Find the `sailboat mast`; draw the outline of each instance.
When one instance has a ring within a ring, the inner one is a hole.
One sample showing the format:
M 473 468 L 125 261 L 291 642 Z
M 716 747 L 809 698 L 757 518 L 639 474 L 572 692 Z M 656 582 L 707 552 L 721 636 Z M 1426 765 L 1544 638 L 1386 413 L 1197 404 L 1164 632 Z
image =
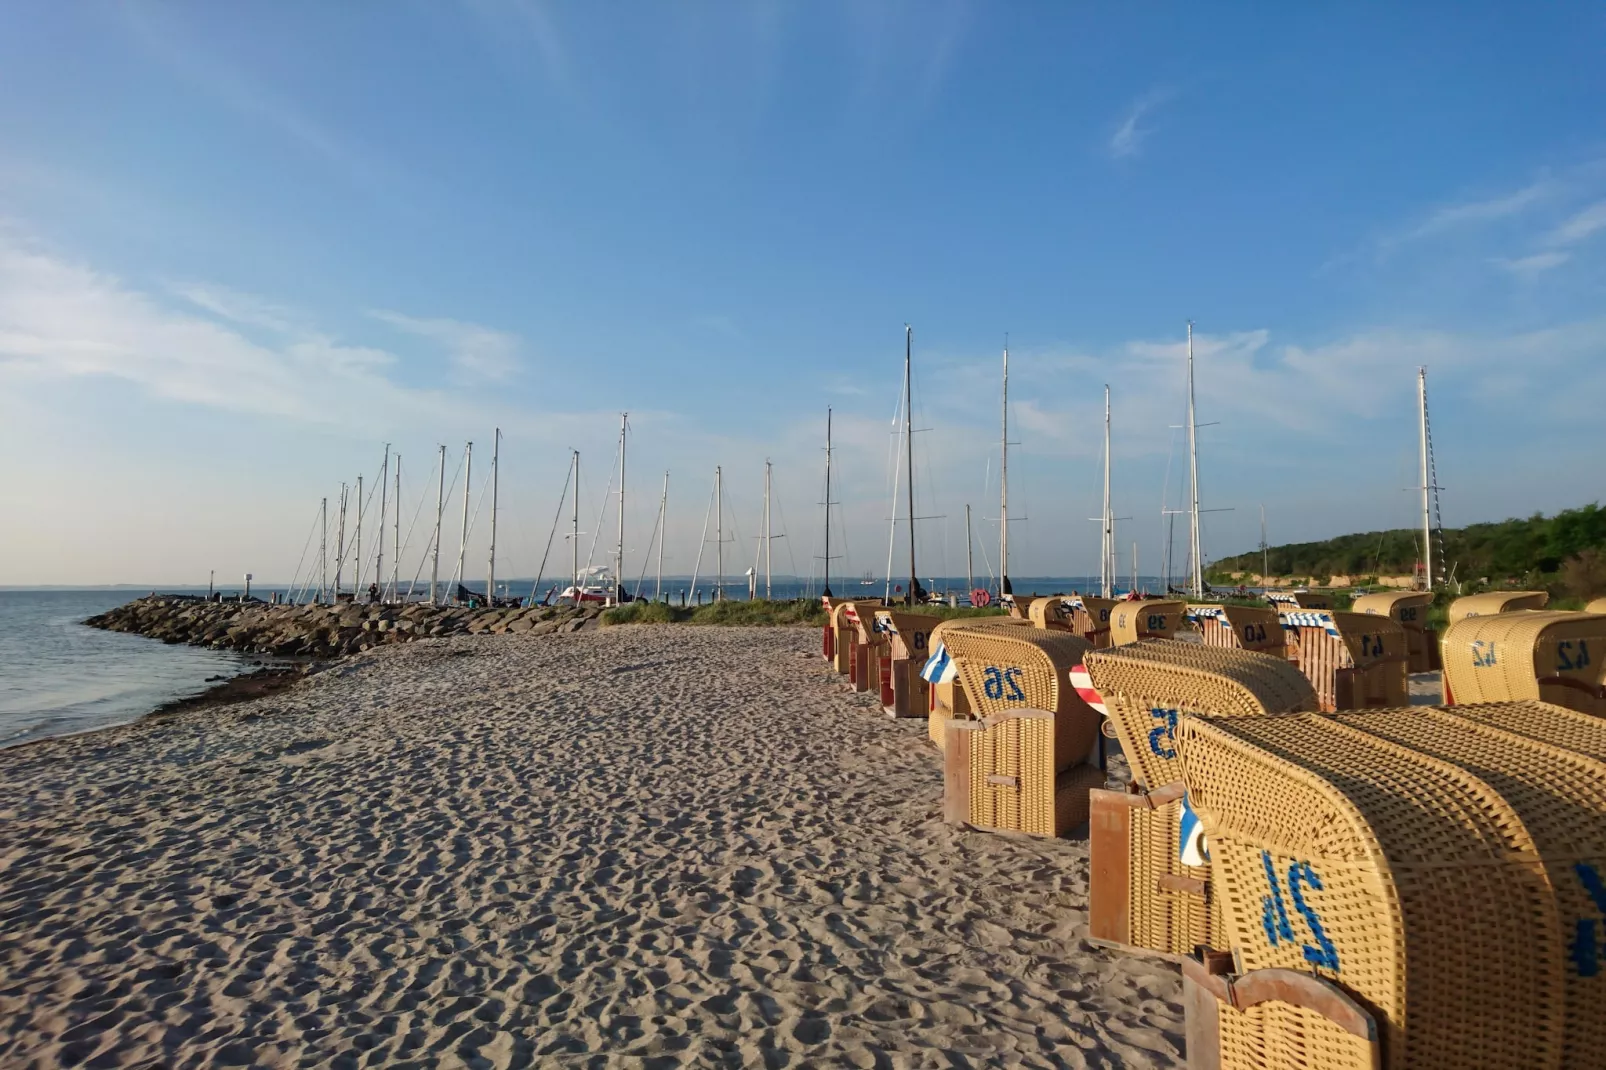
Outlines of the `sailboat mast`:
M 1135 594 L 1139 591 L 1138 544 L 1135 540 L 1132 546 L 1132 578 L 1131 591 Z
M 1203 596 L 1202 557 L 1200 530 L 1200 501 L 1195 410 L 1195 383 L 1192 321 L 1188 320 L 1187 329 L 1187 389 L 1188 399 L 1187 425 L 1189 444 L 1191 497 L 1190 516 L 1190 553 L 1192 560 L 1190 592 L 1196 599 Z
M 336 563 L 336 570 L 334 586 L 335 602 L 338 603 L 342 584 L 343 569 L 345 558 L 345 520 L 348 496 L 348 485 L 342 482 L 337 530 Z
M 441 544 L 444 501 L 444 477 L 445 447 L 443 443 L 439 448 L 438 484 L 437 508 L 433 546 L 432 568 L 429 595 L 431 604 L 438 604 L 437 591 L 438 573 Z
M 580 582 L 578 560 L 578 536 L 579 486 L 580 457 L 579 451 L 575 449 L 572 460 L 574 479 L 573 491 L 571 544 L 572 554 L 572 576 L 571 591 L 575 604 L 578 605 L 580 600 Z
M 393 527 L 393 555 L 391 585 L 391 601 L 400 600 L 399 587 L 400 526 L 402 456 L 397 452 L 394 476 L 395 487 Z
M 967 503 L 965 507 L 966 515 L 966 551 L 967 573 L 967 592 L 974 591 L 972 541 L 971 506 Z
M 1000 539 L 1000 594 L 1012 594 L 1012 588 L 1008 575 L 1008 383 L 1008 354 L 1007 334 L 1003 354 L 1002 399 Z
M 624 543 L 625 539 L 625 510 L 626 436 L 628 412 L 621 414 L 620 444 L 619 449 L 618 536 L 616 560 L 614 601 L 616 605 L 622 604 L 623 589 L 622 584 Z
M 1105 384 L 1105 391 L 1103 502 L 1101 550 L 1101 593 L 1104 598 L 1112 598 L 1115 579 L 1114 519 L 1111 498 L 1111 414 L 1109 385 Z
M 771 553 L 773 540 L 771 522 L 771 489 L 772 463 L 767 459 L 765 465 L 764 502 L 764 514 L 763 518 L 764 538 L 765 593 L 767 601 L 772 598 L 772 566 Z
M 832 596 L 829 584 L 830 540 L 831 471 L 832 445 L 831 441 L 832 421 L 832 409 L 828 406 L 827 423 L 825 493 L 825 522 L 823 575 L 824 581 L 822 596 L 828 598 Z
M 363 515 L 363 476 L 359 474 L 356 484 L 356 524 L 354 553 L 353 588 L 354 594 L 360 599 L 361 580 L 363 576 L 363 561 L 361 553 L 361 539 Z
M 488 606 L 494 605 L 495 593 L 495 563 L 498 496 L 499 455 L 500 429 L 496 428 L 493 433 L 492 498 L 492 508 L 490 516 L 490 539 L 487 586 L 486 593 Z
M 377 548 L 375 583 L 381 587 L 380 594 L 382 600 L 384 583 L 383 566 L 383 527 L 388 514 L 388 481 L 390 462 L 390 444 L 386 443 L 380 478 L 381 510 L 376 539 Z
M 723 601 L 723 583 L 724 579 L 723 568 L 722 509 L 722 471 L 720 466 L 716 466 L 715 491 L 715 508 L 717 563 L 717 581 L 715 601 Z
M 1431 490 L 1426 389 L 1425 380 L 1425 367 L 1418 368 L 1420 444 L 1420 457 L 1422 500 L 1423 571 L 1424 590 L 1433 590 L 1430 498 Z
M 1261 534 L 1261 546 L 1263 558 L 1263 563 L 1261 577 L 1261 583 L 1263 587 L 1269 585 L 1267 580 L 1269 555 L 1266 534 L 1266 526 L 1265 507 L 1263 502 L 1260 506 Z
M 905 426 L 905 444 L 908 484 L 909 551 L 910 557 L 910 586 L 908 592 L 908 604 L 915 605 L 917 582 L 916 573 L 914 500 L 912 446 L 912 327 L 906 323 L 905 398 L 904 404 Z
M 657 561 L 657 572 L 655 586 L 655 602 L 660 598 L 662 586 L 662 570 L 666 532 L 666 524 L 667 492 L 670 472 L 665 470 L 659 516 L 659 539 Z
M 467 442 L 465 448 L 463 506 L 459 559 L 455 576 L 456 583 L 461 586 L 466 578 L 465 568 L 466 558 L 466 548 L 469 526 L 470 492 L 471 486 L 472 442 Z M 451 600 L 456 600 L 455 591 Z
M 328 567 L 327 544 L 328 525 L 327 510 L 327 496 L 321 498 L 320 555 L 320 580 L 318 602 L 322 603 L 327 600 L 328 586 Z

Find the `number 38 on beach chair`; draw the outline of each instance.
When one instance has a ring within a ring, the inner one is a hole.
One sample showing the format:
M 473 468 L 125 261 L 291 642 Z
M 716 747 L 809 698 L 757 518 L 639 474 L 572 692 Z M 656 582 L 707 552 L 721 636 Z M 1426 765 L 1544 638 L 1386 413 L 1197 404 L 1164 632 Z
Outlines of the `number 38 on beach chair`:
M 1088 654 L 1077 685 L 1102 705 L 1136 779 L 1126 790 L 1095 790 L 1091 797 L 1089 935 L 1092 942 L 1180 956 L 1220 938 L 1219 904 L 1212 890 L 1208 861 L 1191 841 L 1174 733 L 1180 716 L 1252 716 L 1315 709 L 1315 696 L 1309 684 L 1287 660 L 1238 650 L 1205 647 L 1189 642 L 1155 640 Z
M 948 720 L 945 744 L 945 817 L 981 828 L 1057 837 L 1087 821 L 1088 789 L 1103 783 L 1104 771 L 1087 761 L 1095 752 L 1099 715 L 1073 690 L 1069 673 L 1090 647 L 1076 636 L 1026 627 L 994 627 L 951 626 L 942 631 L 942 641 L 978 719 L 956 717 Z
M 1230 949 L 1237 972 L 1290 971 L 1334 985 L 1376 1020 L 1382 1066 L 1467 1070 L 1552 1070 L 1606 1066 L 1606 747 L 1606 721 L 1537 702 L 1238 718 L 1183 717 L 1176 734 L 1188 795 L 1208 840 L 1212 886 L 1221 899 L 1222 947 Z M 1348 1062 L 1298 1057 L 1319 1035 L 1339 1044 L 1342 1038 L 1292 1018 L 1274 1028 L 1235 1034 L 1254 1051 L 1222 1052 L 1220 1066 L 1374 1066 L 1379 1055 L 1351 1049 Z M 1195 1009 L 1237 1029 L 1219 1001 Z
M 1446 701 L 1458 703 L 1540 700 L 1606 718 L 1606 615 L 1574 612 L 1531 611 L 1464 618 L 1449 625 L 1442 642 Z

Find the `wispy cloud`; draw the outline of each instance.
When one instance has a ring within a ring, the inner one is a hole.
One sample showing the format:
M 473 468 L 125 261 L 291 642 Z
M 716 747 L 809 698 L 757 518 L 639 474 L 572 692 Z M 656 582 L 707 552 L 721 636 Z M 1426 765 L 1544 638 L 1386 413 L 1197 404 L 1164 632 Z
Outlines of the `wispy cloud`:
M 289 310 L 258 297 L 215 284 L 188 282 L 172 284 L 169 288 L 173 293 L 202 309 L 231 322 L 246 326 L 258 327 L 281 333 L 294 333 L 300 329 Z
M 1592 204 L 1570 217 L 1549 233 L 1546 238 L 1546 243 L 1553 246 L 1576 244 L 1585 240 L 1598 231 L 1606 227 L 1606 199 Z
M 1164 88 L 1156 88 L 1133 101 L 1114 131 L 1109 142 L 1108 149 L 1111 156 L 1118 159 L 1135 156 L 1139 153 L 1151 130 L 1143 125 L 1143 121 L 1156 109 L 1172 98 L 1171 90 Z
M 1568 261 L 1571 257 L 1571 253 L 1559 251 L 1549 251 L 1516 258 L 1492 258 L 1491 262 L 1518 277 L 1530 281 L 1535 279 L 1543 273 Z
M 516 335 L 475 324 L 446 318 L 420 318 L 385 310 L 370 310 L 369 315 L 409 334 L 435 342 L 445 348 L 453 364 L 463 371 L 482 378 L 497 380 L 508 379 L 519 367 L 520 340 Z
M 1550 178 L 1542 178 L 1513 192 L 1494 197 L 1445 205 L 1434 210 L 1416 226 L 1403 235 L 1401 240 L 1417 239 L 1471 225 L 1483 224 L 1516 216 L 1555 195 L 1560 189 L 1559 184 Z

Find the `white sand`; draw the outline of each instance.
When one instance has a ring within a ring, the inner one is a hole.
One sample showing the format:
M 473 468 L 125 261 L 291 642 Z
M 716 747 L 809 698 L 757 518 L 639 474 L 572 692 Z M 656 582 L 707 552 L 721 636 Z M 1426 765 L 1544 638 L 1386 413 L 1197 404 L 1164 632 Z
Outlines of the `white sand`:
M 473 637 L 388 648 L 344 662 L 293 690 L 249 703 L 0 752 L 0 1065 L 365 1066 L 1183 1066 L 1176 968 L 1086 946 L 1086 844 L 967 833 L 939 821 L 940 768 L 921 721 L 892 722 L 826 672 L 814 630 L 626 627 L 563 637 Z

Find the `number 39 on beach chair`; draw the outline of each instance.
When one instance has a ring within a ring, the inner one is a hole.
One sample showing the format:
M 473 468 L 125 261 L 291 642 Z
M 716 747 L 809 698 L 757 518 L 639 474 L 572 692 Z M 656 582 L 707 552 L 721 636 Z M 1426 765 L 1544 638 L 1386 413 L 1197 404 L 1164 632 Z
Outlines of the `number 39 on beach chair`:
M 1070 672 L 1090 647 L 1076 636 L 1026 627 L 960 627 L 945 628 L 941 637 L 978 719 L 949 719 L 945 744 L 945 817 L 981 828 L 1058 837 L 1087 821 L 1089 789 L 1104 782 L 1104 771 L 1087 762 L 1095 747 L 1099 716 L 1071 687 Z
M 1111 646 L 1119 646 L 1147 639 L 1172 639 L 1182 624 L 1186 606 L 1184 602 L 1172 600 L 1118 601 L 1111 611 L 1110 626 Z
M 1210 885 L 1210 869 L 1200 852 L 1190 849 L 1188 865 L 1182 861 L 1187 839 L 1180 764 L 1173 734 L 1179 717 L 1191 713 L 1207 716 L 1250 716 L 1314 709 L 1315 697 L 1310 685 L 1286 659 L 1177 641 L 1156 640 L 1088 654 L 1084 687 L 1097 692 L 1137 781 L 1125 791 L 1101 790 L 1091 793 L 1089 935 L 1092 942 L 1180 956 L 1221 939 L 1219 905 Z
M 1442 642 L 1446 700 L 1455 703 L 1540 700 L 1606 718 L 1606 615 L 1572 612 L 1532 611 L 1465 618 L 1449 625 Z
M 1241 972 L 1280 969 L 1311 974 L 1338 985 L 1376 1017 L 1386 1067 L 1511 1070 L 1606 1066 L 1606 975 L 1602 971 L 1606 899 L 1601 863 L 1606 850 L 1606 731 L 1565 725 L 1570 746 L 1555 744 L 1556 722 L 1582 716 L 1531 703 L 1441 709 L 1426 707 L 1263 718 L 1183 719 L 1176 733 L 1188 794 L 1208 838 L 1213 883 L 1221 898 L 1226 940 Z

